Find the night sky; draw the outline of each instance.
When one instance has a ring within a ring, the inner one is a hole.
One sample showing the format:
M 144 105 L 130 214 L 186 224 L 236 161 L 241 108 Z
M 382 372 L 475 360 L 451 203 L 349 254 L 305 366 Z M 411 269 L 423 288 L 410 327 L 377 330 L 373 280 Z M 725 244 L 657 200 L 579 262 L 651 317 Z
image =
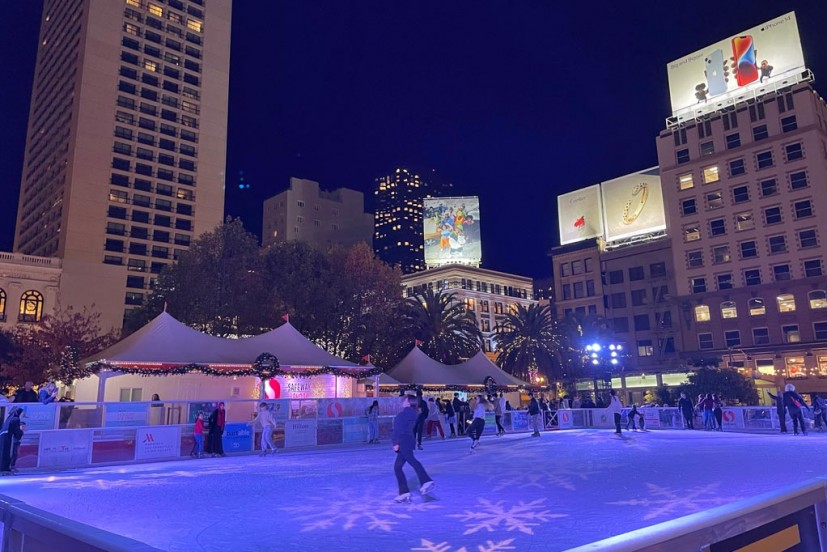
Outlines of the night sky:
M 547 251 L 557 243 L 556 195 L 657 164 L 655 139 L 670 112 L 665 64 L 679 57 L 789 11 L 796 10 L 807 65 L 818 77 L 827 75 L 827 1 L 677 2 L 444 1 L 340 0 L 236 0 L 233 15 L 226 211 L 241 217 L 249 230 L 260 233 L 262 200 L 287 188 L 291 175 L 319 181 L 323 188 L 351 187 L 372 194 L 375 178 L 400 165 L 435 171 L 454 185 L 456 195 L 480 195 L 484 267 L 536 277 L 551 273 Z M 5 3 L 0 25 L 0 56 L 5 70 L 0 95 L 0 183 L 0 250 L 11 250 L 42 1 L 20 0 Z M 238 190 L 238 173 L 243 170 L 250 189 Z

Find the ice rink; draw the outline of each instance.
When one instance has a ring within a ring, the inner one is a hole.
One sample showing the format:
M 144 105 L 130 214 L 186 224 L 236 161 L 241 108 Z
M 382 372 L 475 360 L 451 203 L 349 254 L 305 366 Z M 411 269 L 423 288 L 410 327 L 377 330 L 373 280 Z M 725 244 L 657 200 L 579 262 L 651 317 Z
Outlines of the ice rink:
M 412 504 L 394 504 L 397 492 L 392 470 L 394 455 L 388 444 L 307 452 L 281 452 L 271 457 L 245 456 L 98 468 L 0 478 L 0 493 L 25 501 L 30 505 L 171 551 L 244 551 L 283 549 L 320 550 L 432 550 L 440 552 L 514 550 L 562 550 L 755 495 L 827 473 L 827 434 L 791 435 L 757 435 L 692 431 L 653 431 L 616 436 L 609 430 L 573 430 L 544 433 L 540 439 L 524 434 L 484 437 L 477 452 L 470 455 L 468 438 L 426 442 L 418 456 L 437 484 L 434 500 L 425 500 L 417 493 Z

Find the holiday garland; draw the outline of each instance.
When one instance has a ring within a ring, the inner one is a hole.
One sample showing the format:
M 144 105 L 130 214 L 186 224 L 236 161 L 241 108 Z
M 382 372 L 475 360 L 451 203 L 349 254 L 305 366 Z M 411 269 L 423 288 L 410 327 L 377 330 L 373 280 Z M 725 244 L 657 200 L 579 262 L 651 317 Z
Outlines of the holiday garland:
M 461 385 L 457 384 L 434 386 L 422 386 L 414 384 L 383 384 L 379 387 L 389 387 L 398 389 L 400 391 L 415 391 L 419 390 L 430 393 L 435 393 L 447 391 L 468 392 L 479 393 L 483 391 L 488 394 L 492 394 L 500 391 L 505 392 L 529 390 L 535 390 L 539 388 L 534 386 L 498 385 L 490 390 L 482 385 L 476 384 Z M 373 384 L 367 383 L 366 388 L 373 389 Z

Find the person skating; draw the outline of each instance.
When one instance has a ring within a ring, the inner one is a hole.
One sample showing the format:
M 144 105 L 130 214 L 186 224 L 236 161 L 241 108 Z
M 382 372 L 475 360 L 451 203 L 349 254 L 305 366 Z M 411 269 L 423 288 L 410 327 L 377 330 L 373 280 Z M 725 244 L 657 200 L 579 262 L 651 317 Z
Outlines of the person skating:
M 771 392 L 767 391 L 768 394 L 771 400 L 775 401 L 780 427 L 780 433 L 787 433 L 786 418 L 786 408 L 784 403 L 783 392 L 779 390 L 777 395 L 773 395 Z
M 636 419 L 638 415 L 637 407 L 635 403 L 633 403 L 632 409 L 627 415 L 627 419 L 626 430 L 628 431 L 631 424 L 632 431 L 637 431 L 636 423 Z
M 716 431 L 723 431 L 723 413 L 722 409 L 723 405 L 723 401 L 717 394 L 713 394 L 713 413 L 716 424 Z
M 691 401 L 687 398 L 686 394 L 682 392 L 678 402 L 678 406 L 684 419 L 684 425 L 685 429 L 694 429 L 694 409 Z
M 713 412 L 714 408 L 714 402 L 711 393 L 708 393 L 700 399 L 699 404 L 702 410 L 703 421 L 705 430 L 715 430 L 715 425 L 714 416 Z
M 408 404 L 394 419 L 392 435 L 393 449 L 397 454 L 394 465 L 394 473 L 397 480 L 399 493 L 395 500 L 397 502 L 410 502 L 410 492 L 403 468 L 407 462 L 415 471 L 420 483 L 420 492 L 426 494 L 433 489 L 434 483 L 420 462 L 415 458 L 414 449 L 416 445 L 415 428 L 419 418 L 416 409 L 421 399 L 414 396 L 407 396 Z
M 379 404 L 378 400 L 374 400 L 366 412 L 368 420 L 368 443 L 373 444 L 379 444 L 379 422 L 378 418 L 379 414 Z
M 457 418 L 457 435 L 464 435 L 466 427 L 465 426 L 465 417 L 463 409 L 463 401 L 459 397 L 459 393 L 454 393 L 452 404 L 455 414 Z
M 451 400 L 446 399 L 444 400 L 445 416 L 446 422 L 449 426 L 450 430 L 450 437 L 456 437 L 457 435 L 455 427 L 457 423 L 456 411 Z
M 196 417 L 193 432 L 193 437 L 194 441 L 193 448 L 191 452 L 191 457 L 196 458 L 203 458 L 204 440 L 203 441 L 204 434 L 204 426 L 203 413 L 199 412 Z
M 484 429 L 485 421 L 485 413 L 487 404 L 482 395 L 477 395 L 476 400 L 476 404 L 474 408 L 472 422 L 469 431 L 469 435 L 472 440 L 471 448 L 471 452 L 474 452 L 479 443 L 482 434 Z
M 209 425 L 208 432 L 208 438 L 210 445 L 210 451 L 213 457 L 220 456 L 225 456 L 223 448 L 223 437 L 226 421 L 226 413 L 224 407 L 224 402 L 219 402 L 217 407 L 210 415 L 208 421 Z
M 540 437 L 541 435 L 540 431 L 541 425 L 540 419 L 541 413 L 541 409 L 538 401 L 533 393 L 529 393 L 530 400 L 528 410 L 531 422 L 531 426 L 533 430 L 532 437 Z
M 613 415 L 615 427 L 615 433 L 619 435 L 621 434 L 621 415 L 623 406 L 614 389 L 610 389 L 610 402 L 607 410 L 610 415 Z
M 7 474 L 11 472 L 11 459 L 14 440 L 22 438 L 22 431 L 20 427 L 21 422 L 20 418 L 24 410 L 19 407 L 13 407 L 0 430 L 0 472 Z
M 445 433 L 442 426 L 441 417 L 441 412 L 437 402 L 432 396 L 428 401 L 427 428 L 426 432 L 427 434 L 427 438 L 430 439 L 434 428 L 438 430 L 441 437 L 443 440 L 445 437 Z
M 506 432 L 504 427 L 502 424 L 502 420 L 503 414 L 505 410 L 505 399 L 502 391 L 499 395 L 494 397 L 495 417 L 496 424 L 497 428 L 497 436 L 504 435 Z
M 824 400 L 816 393 L 811 393 L 811 403 L 813 410 L 814 420 L 817 431 L 823 432 L 827 427 L 827 416 L 825 412 L 827 409 L 827 405 Z
M 272 433 L 275 426 L 275 421 L 272 413 L 269 409 L 267 404 L 263 402 L 259 406 L 255 417 L 250 423 L 254 428 L 257 422 L 261 426 L 262 430 L 260 441 L 260 456 L 266 456 L 271 449 L 274 454 L 278 451 L 272 440 Z
M 795 436 L 799 434 L 799 425 L 802 434 L 806 436 L 806 428 L 804 419 L 802 413 L 802 408 L 809 408 L 802 397 L 796 392 L 794 384 L 786 384 L 783 396 L 784 404 L 789 412 L 792 420 L 794 432 Z

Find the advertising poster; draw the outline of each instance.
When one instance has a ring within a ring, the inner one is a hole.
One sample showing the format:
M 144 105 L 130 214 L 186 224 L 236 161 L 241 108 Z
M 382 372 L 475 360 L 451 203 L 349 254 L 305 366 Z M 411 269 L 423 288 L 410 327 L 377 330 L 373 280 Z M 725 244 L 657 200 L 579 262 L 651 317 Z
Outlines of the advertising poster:
M 638 411 L 643 412 L 644 416 L 645 427 L 650 429 L 655 428 L 661 428 L 661 423 L 660 410 L 655 408 L 645 408 Z
M 804 59 L 795 14 L 791 12 L 777 18 L 741 32 L 667 64 L 667 70 L 672 110 L 674 115 L 695 111 L 706 112 L 730 104 L 737 98 L 749 92 L 760 92 L 764 88 L 772 91 L 773 85 L 795 76 L 805 69 Z
M 666 220 L 659 169 L 655 168 L 603 182 L 600 186 L 602 199 L 605 240 L 609 242 L 665 230 Z
M 290 419 L 316 419 L 317 405 L 315 400 L 294 400 L 290 402 Z
M 613 428 L 615 427 L 613 414 L 604 408 L 604 409 L 592 409 L 593 415 L 593 427 L 602 428 Z
M 316 420 L 300 420 L 294 419 L 288 420 L 285 424 L 285 447 L 295 447 L 316 446 Z
M 497 429 L 495 417 L 495 413 L 486 411 L 485 416 L 485 425 L 484 429 L 483 434 L 493 434 L 497 432 Z
M 268 400 L 267 403 L 269 409 L 273 416 L 276 423 L 283 423 L 289 419 L 290 411 L 289 400 Z
M 136 431 L 135 446 L 135 459 L 140 460 L 177 457 L 180 451 L 179 434 L 179 426 L 153 426 L 155 427 L 139 428 Z
M 321 420 L 317 421 L 316 442 L 317 445 L 325 445 L 342 444 L 343 440 L 343 420 L 339 419 L 337 420 Z
M 343 441 L 345 444 L 356 443 L 363 443 L 367 440 L 368 426 L 367 420 L 364 418 L 345 418 L 343 421 Z
M 198 413 L 202 413 L 205 424 L 206 424 L 210 415 L 218 406 L 218 402 L 193 402 L 189 404 L 189 408 L 188 423 L 193 424 L 195 423 Z
M 424 248 L 424 258 L 427 266 L 432 267 L 448 264 L 462 264 L 479 265 L 481 261 L 480 220 L 479 198 L 475 196 L 463 197 L 425 198 L 423 202 Z
M 356 398 L 340 399 L 323 399 L 319 401 L 319 418 L 333 418 L 366 416 L 366 412 L 372 403 L 374 399 L 368 398 Z
M 245 452 L 253 450 L 253 437 L 254 432 L 252 424 L 242 423 L 226 423 L 225 430 L 222 439 L 223 448 L 225 452 Z
M 85 465 L 89 462 L 90 453 L 92 445 L 92 432 L 87 430 L 73 430 L 69 431 L 45 431 L 40 434 L 40 448 L 39 467 L 65 467 Z
M 148 405 L 145 403 L 126 403 L 107 403 L 105 407 L 104 423 L 104 427 L 130 427 L 147 425 L 147 415 Z
M 603 231 L 600 190 L 598 185 L 592 186 L 558 196 L 558 219 L 561 245 L 564 245 L 602 236 Z
M 574 427 L 573 420 L 573 416 L 571 410 L 558 410 L 558 425 L 559 429 L 570 429 Z
M 135 459 L 136 438 L 134 429 L 125 429 L 112 428 L 108 429 L 96 429 L 92 431 L 93 436 L 92 451 L 92 463 L 125 462 L 130 462 Z
M 510 417 L 510 427 L 515 431 L 523 431 L 528 429 L 529 425 L 529 417 L 527 411 L 510 411 L 505 414 L 505 423 L 507 424 Z
M 20 403 L 18 406 L 24 411 L 20 419 L 27 424 L 27 431 L 56 429 L 55 421 L 58 404 Z
M 744 427 L 744 423 L 741 409 L 723 407 L 722 410 L 722 420 L 724 429 L 738 429 Z

